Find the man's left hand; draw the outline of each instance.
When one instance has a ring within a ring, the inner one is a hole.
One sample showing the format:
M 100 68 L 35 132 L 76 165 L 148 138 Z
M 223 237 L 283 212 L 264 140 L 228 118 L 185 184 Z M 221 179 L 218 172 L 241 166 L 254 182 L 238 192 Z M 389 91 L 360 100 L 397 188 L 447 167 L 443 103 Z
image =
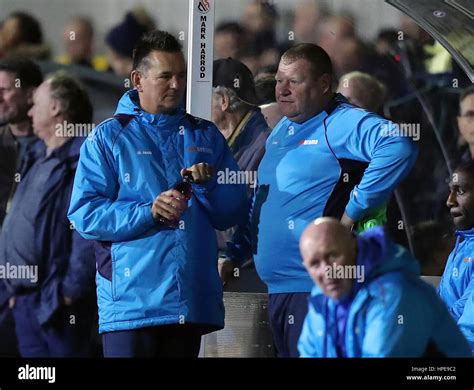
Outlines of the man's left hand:
M 193 181 L 198 184 L 207 181 L 212 178 L 213 172 L 213 167 L 206 163 L 199 163 L 187 168 L 182 169 L 180 173 L 183 177 L 187 174 L 192 173 Z

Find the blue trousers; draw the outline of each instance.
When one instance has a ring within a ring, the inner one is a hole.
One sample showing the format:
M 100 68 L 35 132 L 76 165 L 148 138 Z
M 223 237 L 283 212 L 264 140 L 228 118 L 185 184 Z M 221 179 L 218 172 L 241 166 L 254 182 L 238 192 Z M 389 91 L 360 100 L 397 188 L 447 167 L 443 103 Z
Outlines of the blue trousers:
M 270 324 L 275 350 L 277 357 L 299 357 L 297 346 L 298 341 L 308 309 L 308 300 L 310 293 L 282 293 L 278 294 L 270 294 L 268 309 Z
M 12 312 L 9 307 L 8 302 L 9 295 L 0 280 L 0 357 L 17 357 L 19 356 L 16 338 L 14 321 Z
M 62 306 L 46 324 L 40 324 L 35 313 L 38 300 L 38 294 L 35 292 L 16 296 L 16 301 L 13 311 L 19 350 L 22 357 L 30 358 L 41 357 L 90 357 L 93 349 L 93 335 L 94 323 L 96 315 L 94 311 L 95 306 L 86 302 L 78 302 L 70 306 Z
M 120 331 L 109 332 L 102 334 L 102 338 L 104 357 L 144 357 L 148 358 L 153 357 L 198 357 L 201 340 L 201 333 L 194 327 L 190 324 L 171 324 Z

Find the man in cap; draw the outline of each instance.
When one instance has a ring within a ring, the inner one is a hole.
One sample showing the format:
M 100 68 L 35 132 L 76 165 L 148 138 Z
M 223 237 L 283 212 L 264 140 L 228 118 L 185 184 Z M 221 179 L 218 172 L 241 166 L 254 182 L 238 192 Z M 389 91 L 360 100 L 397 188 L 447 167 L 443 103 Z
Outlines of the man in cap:
M 250 194 L 253 190 L 255 183 L 257 169 L 265 150 L 265 143 L 270 131 L 258 105 L 254 81 L 251 71 L 242 63 L 232 58 L 214 60 L 213 73 L 213 85 L 212 120 L 224 136 L 231 151 L 241 170 L 246 172 L 243 176 Z M 228 279 L 234 268 L 233 262 L 227 257 L 223 257 L 219 262 L 219 270 L 224 282 Z M 230 239 L 234 229 L 230 229 L 224 232 L 218 232 L 219 249 L 223 252 L 226 248 L 226 242 Z M 221 171 L 221 176 L 225 180 L 225 173 Z

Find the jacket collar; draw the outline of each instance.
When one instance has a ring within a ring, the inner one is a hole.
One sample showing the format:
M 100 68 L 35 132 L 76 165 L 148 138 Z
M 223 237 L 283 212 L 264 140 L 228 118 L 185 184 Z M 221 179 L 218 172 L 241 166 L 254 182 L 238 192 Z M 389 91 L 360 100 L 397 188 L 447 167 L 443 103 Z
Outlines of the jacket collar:
M 154 115 L 143 110 L 140 105 L 138 91 L 134 89 L 129 91 L 128 91 L 123 95 L 118 104 L 115 115 L 122 114 L 142 117 L 146 121 L 151 124 L 160 127 L 168 127 L 175 125 L 183 119 L 186 113 L 183 105 L 180 105 L 173 113 L 169 114 L 159 113 Z
M 339 105 L 346 103 L 344 104 L 350 104 L 348 100 L 341 94 L 340 93 L 336 93 L 326 106 L 324 107 L 323 111 L 327 113 L 328 117 Z
M 470 238 L 474 237 L 474 228 L 466 230 L 456 230 L 455 233 L 456 236 L 463 238 L 467 237 Z

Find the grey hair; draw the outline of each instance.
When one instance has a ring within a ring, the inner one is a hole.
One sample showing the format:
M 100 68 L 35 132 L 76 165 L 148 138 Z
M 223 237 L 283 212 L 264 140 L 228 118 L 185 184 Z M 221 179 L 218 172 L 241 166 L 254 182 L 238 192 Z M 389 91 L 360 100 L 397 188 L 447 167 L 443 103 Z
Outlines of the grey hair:
M 62 113 L 66 120 L 72 123 L 91 123 L 93 115 L 93 108 L 87 92 L 83 85 L 76 78 L 64 71 L 58 71 L 47 76 L 47 79 L 50 83 L 51 97 L 58 100 L 62 108 Z
M 367 94 L 368 102 L 371 106 L 380 106 L 384 101 L 386 97 L 387 90 L 384 84 L 372 75 L 358 71 L 354 71 L 346 74 L 342 76 L 340 80 L 344 80 L 348 82 L 352 80 L 358 82 L 362 85 L 365 90 Z
M 240 110 L 248 106 L 246 103 L 239 98 L 234 90 L 226 87 L 220 86 L 218 86 L 213 88 L 213 93 L 221 95 L 221 96 L 226 94 L 229 99 L 229 111 L 231 112 L 235 112 Z

